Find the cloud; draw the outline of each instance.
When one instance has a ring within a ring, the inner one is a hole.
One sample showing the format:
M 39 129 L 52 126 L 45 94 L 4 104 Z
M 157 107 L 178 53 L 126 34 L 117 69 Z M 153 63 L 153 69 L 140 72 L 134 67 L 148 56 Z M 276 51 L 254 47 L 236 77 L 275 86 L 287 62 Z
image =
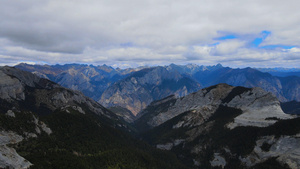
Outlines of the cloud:
M 222 42 L 217 45 L 216 46 L 214 50 L 213 55 L 224 55 L 233 54 L 240 48 L 244 46 L 245 46 L 245 42 L 238 40 L 227 40 L 223 42 Z
M 299 0 L 267 0 L 263 1 L 255 0 L 238 1 L 234 0 L 224 1 L 212 0 L 208 1 L 204 0 L 195 1 L 191 0 L 184 1 L 178 0 L 147 0 L 143 1 L 135 0 L 124 1 L 120 0 L 107 1 L 101 0 L 72 1 L 64 0 L 28 0 L 24 1 L 10 0 L 2 0 L 0 8 L 0 55 L 10 57 L 8 58 L 0 57 L 0 62 L 9 63 L 22 61 L 45 62 L 50 64 L 75 62 L 82 63 L 109 63 L 118 64 L 126 61 L 130 64 L 137 65 L 147 63 L 160 64 L 170 62 L 181 63 L 189 62 L 214 63 L 219 61 L 247 66 L 249 62 L 242 58 L 254 58 L 258 59 L 255 55 L 265 58 L 270 58 L 274 60 L 261 59 L 267 65 L 272 66 L 273 62 L 277 61 L 290 66 L 289 62 L 282 59 L 289 59 L 288 55 L 294 57 L 294 62 L 300 64 L 299 53 L 290 50 L 286 51 L 281 50 L 284 46 L 300 48 L 300 37 L 299 23 L 300 13 L 298 8 L 300 4 Z M 255 46 L 248 45 L 259 37 L 259 45 Z M 261 33 L 266 30 L 271 33 L 267 36 L 262 38 Z M 258 49 L 268 45 L 271 49 Z M 238 59 L 234 63 L 233 59 Z

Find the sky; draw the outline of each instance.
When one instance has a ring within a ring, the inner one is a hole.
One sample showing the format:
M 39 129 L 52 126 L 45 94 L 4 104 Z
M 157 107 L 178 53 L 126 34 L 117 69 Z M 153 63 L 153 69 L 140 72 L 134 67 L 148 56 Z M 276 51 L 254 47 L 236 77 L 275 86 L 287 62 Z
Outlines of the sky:
M 0 0 L 0 65 L 14 65 L 22 62 L 34 64 L 56 64 L 77 63 L 99 65 L 105 64 L 117 67 L 129 67 L 175 64 L 185 64 L 192 63 L 202 65 L 213 65 L 220 63 L 226 66 L 237 67 L 275 67 L 300 68 L 300 0 L 294 0 L 170 0 L 55 0 Z

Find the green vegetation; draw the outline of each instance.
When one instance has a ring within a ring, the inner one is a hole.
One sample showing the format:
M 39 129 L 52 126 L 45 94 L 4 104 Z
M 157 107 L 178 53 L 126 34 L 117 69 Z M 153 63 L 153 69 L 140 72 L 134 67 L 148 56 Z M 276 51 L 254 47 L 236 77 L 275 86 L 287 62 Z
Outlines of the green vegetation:
M 185 168 L 172 153 L 155 149 L 144 143 L 136 140 L 127 134 L 102 123 L 100 117 L 90 113 L 85 115 L 75 111 L 68 113 L 60 111 L 57 111 L 45 116 L 40 116 L 40 120 L 44 122 L 52 129 L 53 133 L 50 135 L 43 133 L 37 138 L 31 138 L 18 144 L 16 147 L 18 153 L 26 159 L 34 164 L 31 168 L 35 169 L 62 168 L 82 169 L 86 168 L 90 169 L 97 168 L 127 169 L 170 168 Z
M 14 112 L 15 116 L 15 117 L 8 116 L 4 114 L 0 114 L 0 127 L 2 130 L 9 131 L 13 131 L 20 135 L 24 135 L 24 132 L 29 132 L 33 133 L 35 132 L 35 128 L 34 119 L 31 112 Z

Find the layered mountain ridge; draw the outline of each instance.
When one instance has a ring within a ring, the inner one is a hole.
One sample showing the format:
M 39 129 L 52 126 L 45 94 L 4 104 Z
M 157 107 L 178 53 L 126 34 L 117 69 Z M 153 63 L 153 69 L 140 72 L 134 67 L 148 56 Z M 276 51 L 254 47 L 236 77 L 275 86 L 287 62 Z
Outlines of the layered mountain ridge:
M 16 66 L 21 69 L 32 72 L 42 77 L 45 77 L 65 87 L 81 91 L 87 96 L 92 98 L 102 104 L 109 107 L 116 107 L 120 106 L 129 110 L 135 115 L 152 102 L 152 101 L 161 99 L 169 95 L 175 94 L 178 96 L 182 96 L 191 92 L 199 90 L 201 88 L 207 87 L 221 83 L 226 83 L 233 86 L 256 87 L 260 87 L 265 90 L 274 94 L 281 102 L 294 101 L 300 101 L 300 77 L 294 76 L 277 77 L 270 74 L 259 71 L 260 70 L 272 73 L 276 69 L 254 69 L 250 68 L 236 69 L 224 67 L 220 64 L 213 66 L 200 66 L 195 64 L 181 65 L 172 64 L 164 67 L 160 67 L 121 69 L 115 69 L 106 65 L 99 66 L 71 64 L 67 65 L 35 65 L 21 64 Z M 132 118 L 128 120 L 133 121 Z M 156 81 L 156 85 L 153 81 Z
M 143 109 L 153 101 L 158 100 L 173 94 L 179 97 L 183 96 L 200 89 L 200 85 L 195 81 L 189 78 L 183 76 L 177 72 L 171 72 L 163 67 L 147 68 L 137 72 L 136 72 L 124 79 L 114 84 L 107 89 L 106 90 L 99 101 L 102 104 L 107 107 L 119 106 L 124 107 L 131 111 L 135 116 Z

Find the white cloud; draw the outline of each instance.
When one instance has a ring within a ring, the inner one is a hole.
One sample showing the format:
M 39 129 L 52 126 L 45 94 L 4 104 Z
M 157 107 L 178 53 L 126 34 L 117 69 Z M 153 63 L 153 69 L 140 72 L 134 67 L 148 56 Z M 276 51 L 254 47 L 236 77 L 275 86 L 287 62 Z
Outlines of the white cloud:
M 245 42 L 244 41 L 236 40 L 226 40 L 226 41 L 219 43 L 221 44 L 216 45 L 214 52 L 214 55 L 222 55 L 233 54 L 239 50 L 239 48 L 240 48 L 245 46 Z
M 300 55 L 300 48 L 296 47 L 294 47 L 288 50 L 288 51 L 292 53 L 299 53 Z
M 142 65 L 146 63 L 160 64 L 168 62 L 181 63 L 185 62 L 214 63 L 220 61 L 234 64 L 238 63 L 245 66 L 249 65 L 248 59 L 261 57 L 265 64 L 271 66 L 276 61 L 288 66 L 292 63 L 284 61 L 293 58 L 295 63 L 300 63 L 299 54 L 292 51 L 300 47 L 299 12 L 300 1 L 296 0 L 248 0 L 242 1 L 230 0 L 226 1 L 212 0 L 189 0 L 185 1 L 179 0 L 165 0 L 161 1 L 155 0 L 130 0 L 126 1 L 118 0 L 107 1 L 103 0 L 72 1 L 66 0 L 28 0 L 24 1 L 10 0 L 2 0 L 0 7 L 0 55 L 8 56 L 10 60 L 0 57 L 0 62 L 9 63 L 22 61 L 45 62 L 52 64 L 57 63 L 79 62 L 88 63 L 111 63 L 129 61 L 125 64 Z M 272 32 L 260 45 L 278 45 L 295 46 L 295 48 L 287 51 L 254 49 L 246 45 L 264 30 Z M 243 36 L 241 39 L 218 41 L 214 39 L 220 36 L 220 32 L 226 32 Z M 133 45 L 127 47 L 121 46 L 128 43 Z M 218 45 L 212 46 L 217 41 Z

